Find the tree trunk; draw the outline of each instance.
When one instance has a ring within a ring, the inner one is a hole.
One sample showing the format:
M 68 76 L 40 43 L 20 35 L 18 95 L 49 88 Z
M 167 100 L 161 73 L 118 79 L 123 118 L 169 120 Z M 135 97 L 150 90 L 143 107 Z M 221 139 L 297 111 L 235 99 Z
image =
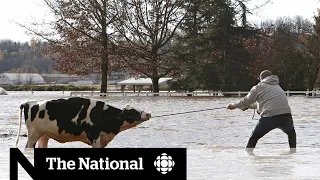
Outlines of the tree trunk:
M 107 82 L 108 66 L 108 62 L 107 64 L 108 58 L 103 58 L 101 59 L 102 63 L 102 65 L 101 69 L 102 67 L 101 82 L 101 88 L 100 92 L 102 93 L 106 93 L 107 91 Z
M 107 91 L 107 85 L 108 69 L 108 53 L 109 55 L 108 48 L 108 40 L 107 35 L 106 33 L 103 39 L 104 43 L 103 44 L 103 50 L 101 60 L 102 61 L 101 64 L 102 71 L 101 84 L 101 91 L 99 92 L 103 93 L 106 93 Z
M 101 60 L 102 61 L 101 65 L 102 71 L 101 84 L 101 88 L 100 92 L 102 93 L 106 93 L 107 91 L 107 85 L 108 67 L 108 53 L 109 55 L 108 48 L 108 41 L 107 26 L 106 19 L 102 18 L 101 20 L 102 32 L 101 36 L 102 38 L 102 44 L 103 48 Z M 103 1 L 103 6 L 102 17 L 106 17 L 107 15 L 107 1 Z
M 158 77 L 154 77 L 152 78 L 153 88 L 153 92 L 159 92 L 159 78 Z
M 319 69 L 318 67 L 314 72 L 310 72 L 309 74 L 308 83 L 308 88 L 309 90 L 313 90 L 314 86 L 318 76 L 319 72 L 320 67 Z
M 151 77 L 153 86 L 153 92 L 158 93 L 159 91 L 159 84 L 158 84 L 159 82 L 158 71 L 156 63 L 157 65 L 157 49 L 159 48 L 153 48 L 152 51 L 153 56 L 152 69 L 152 79 Z
M 101 65 L 102 70 L 101 79 L 101 91 L 99 92 L 103 93 L 106 93 L 107 91 L 107 85 L 108 69 L 108 44 L 107 37 L 104 37 L 103 51 L 102 53 L 101 62 L 102 60 Z

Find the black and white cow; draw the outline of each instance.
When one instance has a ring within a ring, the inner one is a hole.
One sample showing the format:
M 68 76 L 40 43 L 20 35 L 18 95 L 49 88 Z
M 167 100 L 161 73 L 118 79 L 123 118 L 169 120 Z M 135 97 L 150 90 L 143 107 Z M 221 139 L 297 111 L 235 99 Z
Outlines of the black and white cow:
M 22 111 L 24 111 L 25 121 L 27 128 L 28 141 L 25 147 L 28 148 L 34 148 L 38 141 L 38 148 L 47 148 L 49 137 L 61 143 L 76 141 L 80 141 L 92 146 L 94 148 L 103 148 L 120 132 L 133 127 L 151 118 L 151 114 L 146 112 L 137 110 L 127 106 L 123 109 L 119 109 L 109 105 L 102 101 L 77 97 L 72 97 L 72 98 L 43 101 L 30 101 L 25 103 L 20 106 L 19 132 L 16 141 L 16 147 L 18 144 L 20 135 L 22 119 Z

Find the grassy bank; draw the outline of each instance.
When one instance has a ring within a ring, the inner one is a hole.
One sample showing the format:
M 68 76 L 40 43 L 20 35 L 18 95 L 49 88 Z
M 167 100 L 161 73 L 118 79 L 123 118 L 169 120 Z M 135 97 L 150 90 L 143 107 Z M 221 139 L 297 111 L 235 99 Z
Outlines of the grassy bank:
M 100 86 L 84 85 L 1 85 L 1 87 L 5 89 L 7 91 L 96 91 L 100 90 Z

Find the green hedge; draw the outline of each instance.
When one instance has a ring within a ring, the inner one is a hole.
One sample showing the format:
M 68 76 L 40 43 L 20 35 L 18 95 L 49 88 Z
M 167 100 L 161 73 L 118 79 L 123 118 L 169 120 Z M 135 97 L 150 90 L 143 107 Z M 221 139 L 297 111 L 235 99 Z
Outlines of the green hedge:
M 7 91 L 95 91 L 100 90 L 96 88 L 91 86 L 77 85 L 38 85 L 1 85 L 1 87 L 5 89 Z

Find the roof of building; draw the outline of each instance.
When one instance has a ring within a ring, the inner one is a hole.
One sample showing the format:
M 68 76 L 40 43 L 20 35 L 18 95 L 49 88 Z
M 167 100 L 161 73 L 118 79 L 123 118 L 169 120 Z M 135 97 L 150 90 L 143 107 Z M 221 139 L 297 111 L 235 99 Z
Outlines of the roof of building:
M 130 79 L 124 80 L 117 83 L 117 85 L 152 85 L 152 81 L 151 78 L 132 78 Z M 172 79 L 173 78 L 160 78 L 159 81 L 159 85 L 164 84 L 168 81 Z
M 0 89 L 0 95 L 7 95 L 7 93 L 1 86 Z
M 8 77 L 9 79 L 13 81 L 14 80 L 26 81 L 39 82 L 44 82 L 44 80 L 42 76 L 38 74 L 32 73 L 2 73 L 2 75 L 4 75 Z

